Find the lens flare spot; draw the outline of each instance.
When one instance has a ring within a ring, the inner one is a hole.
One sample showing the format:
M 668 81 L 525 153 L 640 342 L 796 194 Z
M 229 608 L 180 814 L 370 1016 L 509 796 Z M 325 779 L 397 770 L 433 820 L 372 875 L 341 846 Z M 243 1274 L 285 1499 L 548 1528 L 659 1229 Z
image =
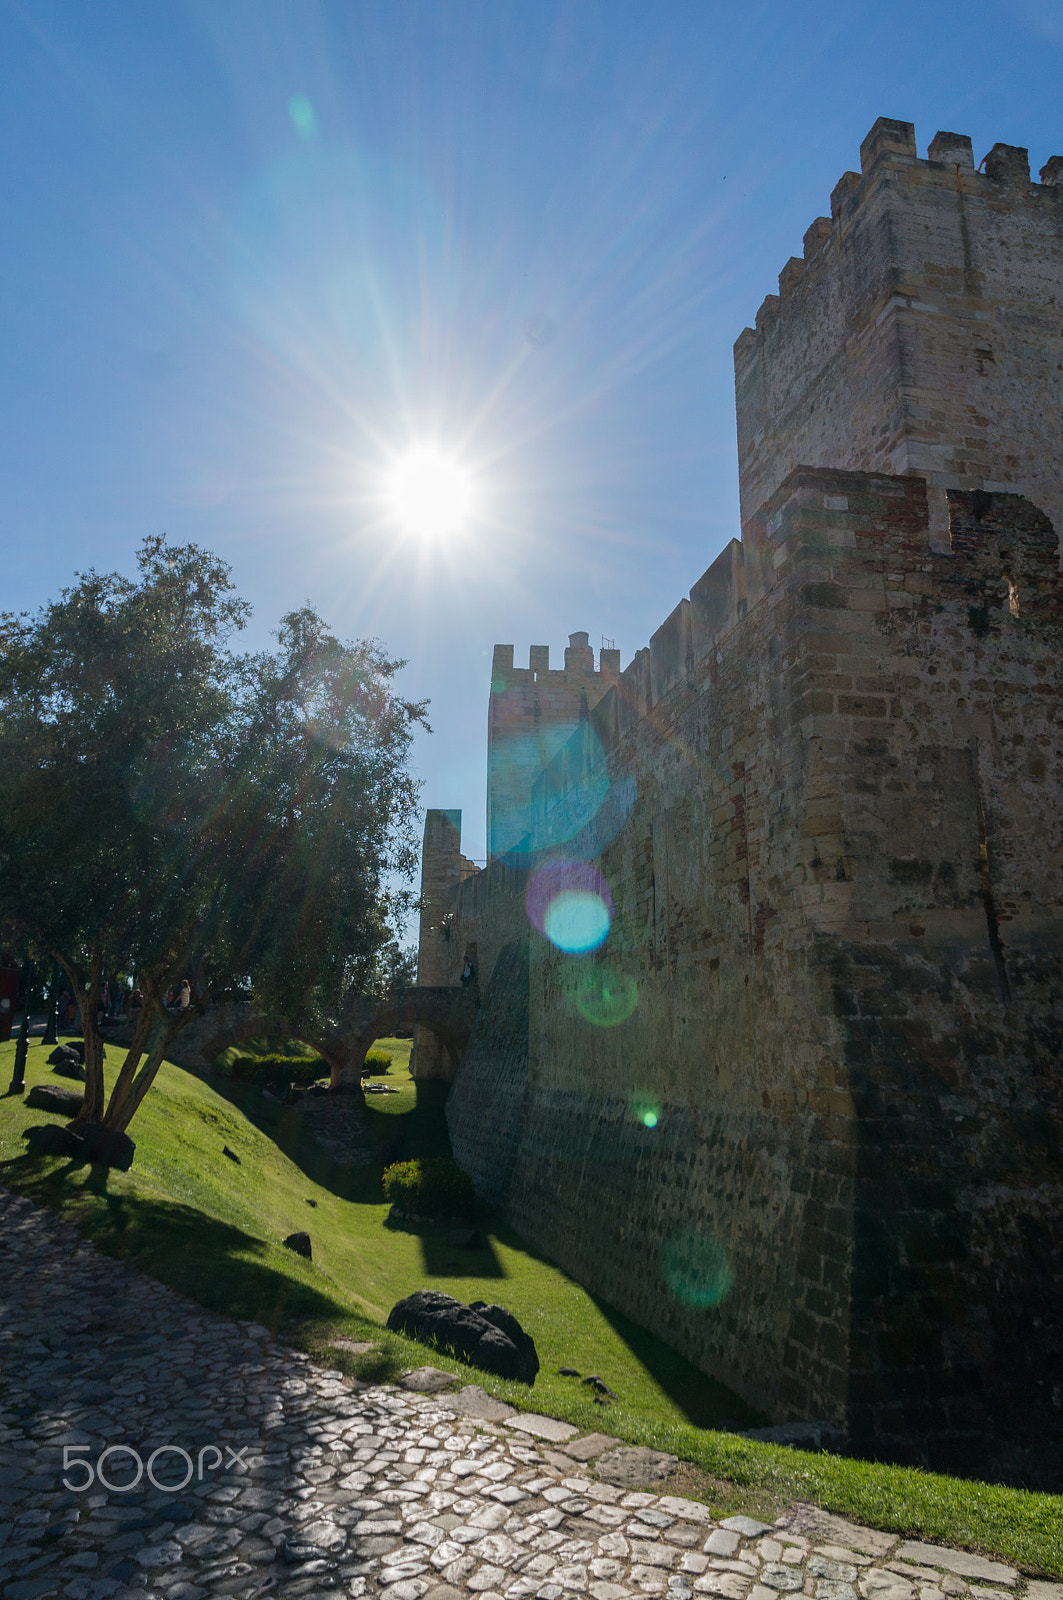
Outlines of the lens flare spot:
M 309 99 L 301 95 L 291 97 L 288 106 L 289 118 L 296 132 L 305 140 L 309 141 L 316 137 L 318 130 L 317 116 Z
M 596 1027 L 615 1027 L 626 1021 L 636 1008 L 638 997 L 637 985 L 630 976 L 606 967 L 596 967 L 580 978 L 576 993 L 576 1008 L 583 1019 Z
M 560 949 L 569 953 L 583 953 L 596 949 L 602 944 L 608 933 L 611 919 L 609 909 L 602 897 L 594 892 L 580 891 L 562 891 L 548 904 L 544 917 L 543 931 L 546 937 Z
M 660 1122 L 661 1110 L 657 1102 L 645 1096 L 637 1096 L 632 1100 L 630 1108 L 635 1121 L 650 1130 L 656 1129 Z
M 549 862 L 533 875 L 527 894 L 527 911 L 532 924 L 557 947 L 569 954 L 585 954 L 599 947 L 608 935 L 612 914 L 612 900 L 607 883 L 598 870 L 587 862 Z
M 719 1305 L 726 1297 L 733 1285 L 734 1279 L 723 1245 L 709 1232 L 687 1231 L 673 1238 L 665 1248 L 662 1263 L 663 1276 L 668 1287 L 676 1298 L 693 1309 L 710 1309 Z

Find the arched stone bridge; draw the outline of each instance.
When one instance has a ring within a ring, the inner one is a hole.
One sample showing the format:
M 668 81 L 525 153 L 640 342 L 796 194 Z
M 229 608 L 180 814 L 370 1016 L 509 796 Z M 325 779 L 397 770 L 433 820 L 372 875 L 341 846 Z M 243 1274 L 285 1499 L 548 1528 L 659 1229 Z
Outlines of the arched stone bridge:
M 359 998 L 349 1005 L 339 1022 L 314 1029 L 301 1024 L 294 1028 L 284 1018 L 247 1003 L 214 1004 L 179 1033 L 167 1054 L 176 1064 L 197 1070 L 208 1070 L 221 1052 L 248 1039 L 263 1036 L 297 1037 L 316 1048 L 330 1064 L 332 1089 L 357 1089 L 367 1050 L 377 1038 L 392 1035 L 397 1028 L 421 1025 L 438 1037 L 456 1066 L 465 1048 L 480 1001 L 476 985 L 467 988 L 414 986 L 382 998 Z

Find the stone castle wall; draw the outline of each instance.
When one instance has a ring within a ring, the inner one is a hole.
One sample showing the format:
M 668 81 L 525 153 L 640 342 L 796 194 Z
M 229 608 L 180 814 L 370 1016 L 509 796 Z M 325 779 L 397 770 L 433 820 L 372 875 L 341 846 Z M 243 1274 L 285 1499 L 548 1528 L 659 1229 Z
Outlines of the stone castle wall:
M 530 827 L 529 800 L 535 779 L 619 674 L 619 651 L 602 649 L 597 672 L 586 632 L 571 635 L 562 671 L 549 668 L 549 646 L 531 646 L 528 668 L 514 668 L 512 645 L 495 645 L 493 657 L 488 726 L 487 840 L 489 858 L 501 857 L 517 849 Z
M 779 277 L 779 295 L 769 295 L 734 347 L 743 525 L 798 464 L 921 475 L 931 488 L 931 508 L 943 536 L 945 488 L 1012 490 L 1039 504 L 1057 528 L 1063 526 L 1063 488 L 1059 474 L 1063 382 L 1063 160 L 1054 156 L 1031 183 L 1027 151 L 997 144 L 976 172 L 969 137 L 938 133 L 925 160 L 917 158 L 913 125 L 880 118 L 861 148 L 862 173 L 845 173 L 831 196 L 831 219 L 818 218 L 805 235 L 803 258 L 792 258 Z
M 1060 1490 L 1063 1453 L 1063 1286 L 1057 1247 L 1063 1232 L 1063 975 L 1063 607 L 1057 531 L 1041 503 L 991 485 L 1027 475 L 1030 453 L 991 478 L 979 457 L 970 473 L 894 473 L 796 465 L 754 500 L 756 473 L 784 460 L 798 428 L 780 390 L 770 408 L 743 466 L 744 527 L 615 682 L 599 694 L 529 782 L 524 846 L 451 891 L 454 937 L 480 950 L 481 1007 L 447 1109 L 456 1155 L 525 1236 L 590 1288 L 778 1419 L 823 1419 L 874 1454 Z M 607 941 L 591 955 L 566 955 L 530 925 L 525 891 L 555 858 L 589 861 L 604 877 L 614 907 Z M 868 205 L 897 172 L 938 174 L 904 147 L 906 124 L 877 124 L 858 203 Z M 876 404 L 884 436 L 913 436 L 903 371 L 863 413 L 852 398 L 849 445 L 872 451 Z M 1059 495 L 1060 440 L 1038 412 L 1029 429 L 1044 445 L 1042 503 Z M 878 292 L 869 244 L 865 298 Z
M 520 874 L 470 881 L 455 901 L 463 936 L 499 925 L 498 971 L 484 962 L 485 998 L 448 1110 L 456 1154 L 526 1237 L 586 1284 L 778 1418 L 815 1417 L 842 1427 L 855 1445 L 945 1468 L 1043 1475 L 1063 1429 L 1052 1373 L 1063 1354 L 1063 1295 L 1051 1245 L 1063 1226 L 1063 1106 L 1060 1079 L 1063 920 L 1061 595 L 1055 535 L 1044 517 L 1018 497 L 952 494 L 950 553 L 931 549 L 924 485 L 917 479 L 800 471 L 782 488 L 749 538 L 749 565 L 773 580 L 744 617 L 655 697 L 653 659 L 630 681 L 648 683 L 651 703 L 630 719 L 623 678 L 594 716 L 611 790 L 632 780 L 636 797 L 626 822 L 597 858 L 616 905 L 609 940 L 595 956 L 567 957 L 527 926 Z M 632 981 L 638 999 L 628 1019 L 606 1028 L 587 1020 L 579 1000 L 605 974 Z M 571 765 L 576 791 L 584 783 L 577 737 Z

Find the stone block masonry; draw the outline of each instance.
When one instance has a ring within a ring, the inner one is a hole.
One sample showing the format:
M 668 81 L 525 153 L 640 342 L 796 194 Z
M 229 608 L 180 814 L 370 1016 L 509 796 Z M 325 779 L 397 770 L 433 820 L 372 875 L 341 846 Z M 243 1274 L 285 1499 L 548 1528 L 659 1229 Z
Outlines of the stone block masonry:
M 874 469 L 869 461 L 785 465 L 799 426 L 781 387 L 768 404 L 743 465 L 744 529 L 548 758 L 531 786 L 530 833 L 518 862 L 497 862 L 451 891 L 455 930 L 480 948 L 483 1002 L 447 1108 L 455 1154 L 527 1238 L 598 1294 L 781 1421 L 815 1419 L 842 1431 L 853 1450 L 1058 1491 L 1063 1487 L 1063 1285 L 1058 1248 L 1063 1229 L 1063 599 L 1056 505 L 1061 455 L 1058 433 L 1035 406 L 1024 438 L 1014 409 L 1001 447 L 1021 464 L 1010 477 L 987 459 L 969 472 Z M 614 911 L 606 943 L 589 955 L 567 955 L 530 928 L 523 899 L 529 875 L 560 854 L 592 862 L 608 883 Z M 868 206 L 892 172 L 969 173 L 958 136 L 937 136 L 928 164 L 915 161 L 907 124 L 878 123 L 865 143 L 865 175 L 844 188 L 840 205 Z M 1003 229 L 1025 205 L 1017 158 L 998 148 L 986 165 Z M 882 285 L 870 241 L 842 281 L 861 316 Z M 867 400 L 867 417 L 908 417 L 900 367 Z M 822 363 L 795 359 L 792 391 L 815 416 Z M 931 377 L 950 428 L 960 414 L 947 368 Z M 874 436 L 852 398 L 849 429 L 820 442 Z M 1042 220 L 1056 202 L 1046 181 L 1027 197 Z M 609 1016 L 590 999 L 608 993 L 630 1001 Z M 880 242 L 904 236 L 912 217 L 884 224 Z M 1038 281 L 1058 282 L 1060 244 Z M 856 355 L 835 376 L 843 389 L 859 365 Z
M 531 646 L 528 669 L 513 667 L 513 646 L 495 645 L 489 707 L 487 821 L 488 853 L 491 858 L 503 856 L 517 848 L 531 827 L 530 798 L 535 779 L 619 674 L 619 651 L 602 649 L 597 672 L 586 632 L 571 634 L 563 670 L 550 670 L 548 646 Z
M 1060 472 L 1063 391 L 1063 160 L 1053 156 L 1032 183 L 1027 151 L 998 143 L 976 171 L 969 137 L 939 132 L 924 159 L 918 159 L 913 125 L 880 118 L 861 147 L 861 173 L 845 173 L 831 197 L 831 218 L 818 218 L 805 235 L 803 257 L 791 259 L 780 276 L 778 295 L 769 295 L 734 347 L 743 525 L 800 464 L 919 475 L 929 483 L 934 531 L 945 534 L 943 493 L 947 488 L 1010 490 L 1025 495 L 1043 509 L 1057 529 L 1063 526 L 1063 487 Z

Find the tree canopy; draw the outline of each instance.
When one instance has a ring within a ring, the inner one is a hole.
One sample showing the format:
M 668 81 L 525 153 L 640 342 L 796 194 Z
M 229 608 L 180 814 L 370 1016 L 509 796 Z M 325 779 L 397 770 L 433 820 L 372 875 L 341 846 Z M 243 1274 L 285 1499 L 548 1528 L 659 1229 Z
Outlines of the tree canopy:
M 375 987 L 395 960 L 393 925 L 405 895 L 387 886 L 413 874 L 418 787 L 407 765 L 414 727 L 425 722 L 425 707 L 396 696 L 391 683 L 400 667 L 375 641 L 340 642 L 309 606 L 282 619 L 275 651 L 238 655 L 231 644 L 249 615 L 225 564 L 194 545 L 176 546 L 152 537 L 139 550 L 139 581 L 87 572 L 36 616 L 0 617 L 0 935 L 28 955 L 63 967 L 82 1012 L 86 1055 L 86 1097 L 81 1119 L 126 1127 L 176 1032 L 220 993 L 238 991 L 297 1025 L 335 1020 L 351 996 Z M 97 999 L 108 974 L 135 971 L 146 1002 L 104 1117 L 102 1045 L 96 1025 Z M 191 983 L 191 1005 L 178 1012 L 164 1011 L 163 996 L 185 978 Z

